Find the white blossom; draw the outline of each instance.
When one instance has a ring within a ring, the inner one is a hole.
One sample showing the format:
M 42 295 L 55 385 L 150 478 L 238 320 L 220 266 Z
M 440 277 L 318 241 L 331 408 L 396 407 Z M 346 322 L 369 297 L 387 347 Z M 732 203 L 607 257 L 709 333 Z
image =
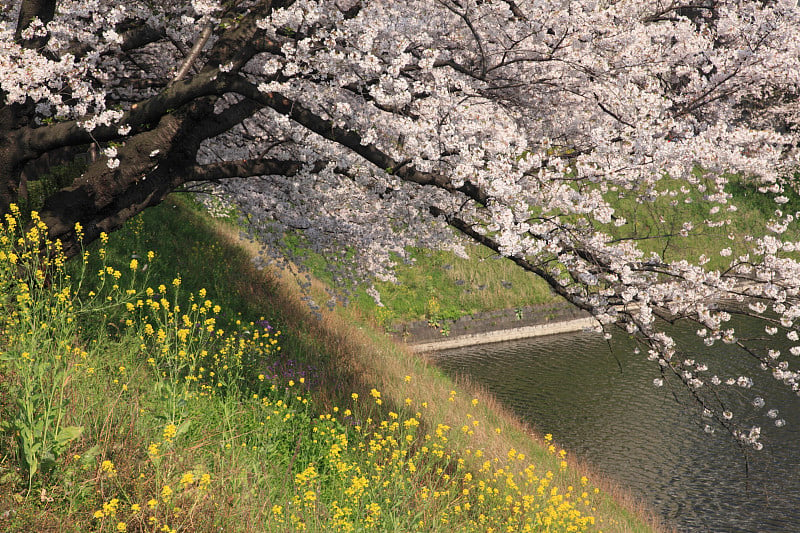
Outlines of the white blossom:
M 742 393 L 719 385 L 750 388 L 754 377 L 699 379 L 707 366 L 695 363 L 707 346 L 722 346 L 732 358 L 737 344 L 749 342 L 731 319 L 731 311 L 755 317 L 769 312 L 765 333 L 777 335 L 779 323 L 792 343 L 798 340 L 800 261 L 788 236 L 800 213 L 789 213 L 792 178 L 800 160 L 800 107 L 795 96 L 800 92 L 800 9 L 792 0 L 721 2 L 706 18 L 677 12 L 668 21 L 655 15 L 662 3 L 643 0 L 604 2 L 516 1 L 524 17 L 511 14 L 507 2 L 470 2 L 457 14 L 450 3 L 424 0 L 358 2 L 350 0 L 297 0 L 279 8 L 268 2 L 248 2 L 233 11 L 219 0 L 170 3 L 61 1 L 51 21 L 34 20 L 21 31 L 23 39 L 42 38 L 47 44 L 37 49 L 15 41 L 19 0 L 10 1 L 11 11 L 0 13 L 0 92 L 8 103 L 32 110 L 14 139 L 46 138 L 52 131 L 68 131 L 65 143 L 109 146 L 88 173 L 131 164 L 137 185 L 154 175 L 159 155 L 189 148 L 194 170 L 244 169 L 261 159 L 293 169 L 285 175 L 222 179 L 213 187 L 253 224 L 247 230 L 264 245 L 264 261 L 281 260 L 305 268 L 282 236 L 297 231 L 308 250 L 327 258 L 342 300 L 360 283 L 380 303 L 374 280 L 394 280 L 396 263 L 410 260 L 412 246 L 466 253 L 464 234 L 478 235 L 499 255 L 530 266 L 562 297 L 593 313 L 611 335 L 615 324 L 634 337 L 661 372 L 674 372 L 698 398 L 717 402 L 715 394 Z M 180 132 L 215 131 L 200 144 L 170 145 L 166 133 L 192 104 L 191 91 L 214 102 L 203 128 L 183 122 Z M 775 201 L 767 222 L 741 236 L 732 221 L 741 206 L 731 184 Z M 796 393 L 800 385 L 795 362 L 780 361 L 779 346 L 755 346 L 765 370 Z M 690 321 L 703 343 L 691 356 L 663 329 L 660 318 Z M 133 50 L 121 50 L 128 28 L 154 28 L 153 41 Z M 740 440 L 758 448 L 761 429 L 738 427 Z M 688 239 L 708 234 L 719 236 L 700 251 Z M 240 46 L 218 48 L 238 32 L 248 33 Z M 17 166 L 41 155 L 31 142 Z M 177 86 L 174 75 L 186 65 L 188 73 Z M 158 108 L 178 87 L 181 97 Z M 209 24 L 215 30 L 207 42 L 201 36 Z M 198 57 L 184 66 L 196 44 Z

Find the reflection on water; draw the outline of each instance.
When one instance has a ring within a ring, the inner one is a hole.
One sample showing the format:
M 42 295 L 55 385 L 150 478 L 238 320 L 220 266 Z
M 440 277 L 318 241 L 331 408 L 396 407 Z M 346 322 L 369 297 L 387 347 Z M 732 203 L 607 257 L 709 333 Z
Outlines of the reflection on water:
M 753 421 L 763 426 L 765 450 L 748 454 L 749 476 L 745 476 L 745 457 L 730 437 L 721 430 L 712 435 L 704 434 L 697 416 L 679 404 L 667 387 L 655 388 L 651 381 L 658 375 L 656 365 L 633 353 L 632 344 L 615 339 L 611 346 L 597 334 L 578 333 L 452 350 L 435 354 L 436 363 L 451 374 L 466 374 L 493 392 L 497 398 L 543 433 L 550 432 L 561 445 L 592 465 L 596 471 L 628 488 L 681 531 L 800 532 L 800 401 L 767 373 L 747 369 L 747 359 L 726 360 L 724 369 L 708 355 L 711 370 L 723 377 L 748 372 L 756 382 L 748 397 L 760 394 L 772 402 L 767 407 L 779 407 L 788 426 L 777 430 L 766 417 Z M 693 336 L 687 332 L 684 341 L 694 342 Z M 730 350 L 729 345 L 714 349 Z

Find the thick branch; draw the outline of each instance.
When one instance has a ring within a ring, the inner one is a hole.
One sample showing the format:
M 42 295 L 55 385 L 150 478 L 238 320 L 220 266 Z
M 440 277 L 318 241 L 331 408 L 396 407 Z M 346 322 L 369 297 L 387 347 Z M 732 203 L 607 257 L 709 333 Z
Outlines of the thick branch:
M 175 76 L 172 82 L 173 83 L 179 82 L 189 71 L 192 67 L 202 51 L 203 48 L 213 33 L 213 25 L 207 24 L 204 28 L 179 70 Z
M 196 165 L 187 169 L 186 173 L 190 181 L 213 181 L 230 178 L 243 178 L 257 176 L 277 175 L 290 176 L 297 174 L 306 164 L 300 161 L 268 159 L 259 159 L 255 160 L 247 160 L 227 161 L 202 165 Z M 311 172 L 321 170 L 318 166 L 313 168 Z
M 289 99 L 275 92 L 262 92 L 244 78 L 237 77 L 229 83 L 232 90 L 257 102 L 261 103 L 286 116 L 310 130 L 329 140 L 348 148 L 376 166 L 392 173 L 405 181 L 416 183 L 422 185 L 432 185 L 450 192 L 461 192 L 482 205 L 488 201 L 488 196 L 473 184 L 468 182 L 456 189 L 447 178 L 437 173 L 420 172 L 412 167 L 394 159 L 373 144 L 363 143 L 363 139 L 357 132 L 336 126 L 333 122 L 322 118 L 298 102 Z
M 120 34 L 122 41 L 119 48 L 123 51 L 128 51 L 135 50 L 149 44 L 157 41 L 165 37 L 165 34 L 149 25 L 145 24 L 125 31 Z M 87 42 L 82 42 L 75 46 L 70 48 L 69 52 L 78 57 L 83 56 L 92 50 L 92 45 Z
M 48 36 L 34 37 L 31 39 L 22 39 L 22 33 L 30 24 L 34 19 L 38 18 L 41 22 L 45 24 L 51 21 L 54 17 L 56 5 L 56 0 L 25 0 L 20 8 L 19 15 L 15 32 L 15 40 L 27 48 L 34 49 L 41 49 L 46 45 L 49 38 Z
M 184 170 L 194 164 L 202 138 L 198 134 L 198 125 L 214 120 L 212 97 L 195 101 L 181 113 L 164 115 L 154 129 L 130 137 L 118 152 L 119 166 L 110 169 L 105 158 L 101 158 L 70 186 L 49 197 L 42 211 L 42 219 L 48 225 L 50 239 L 61 239 L 67 254 L 74 254 L 79 250 L 73 225 L 79 221 L 84 228 L 85 239 L 90 242 L 102 232 L 111 232 L 144 209 L 160 202 L 169 192 L 192 178 Z
M 146 129 L 158 121 L 170 109 L 176 109 L 200 97 L 211 95 L 220 95 L 226 92 L 224 82 L 216 76 L 219 71 L 213 70 L 197 76 L 187 82 L 180 82 L 153 97 L 133 105 L 130 110 L 123 114 L 119 124 L 97 127 L 91 133 L 79 125 L 79 121 L 71 121 L 35 128 L 23 128 L 8 137 L 15 139 L 20 151 L 17 155 L 18 160 L 23 162 L 60 147 L 79 145 L 97 141 L 113 140 L 119 138 L 118 127 L 122 124 L 129 124 L 134 131 Z

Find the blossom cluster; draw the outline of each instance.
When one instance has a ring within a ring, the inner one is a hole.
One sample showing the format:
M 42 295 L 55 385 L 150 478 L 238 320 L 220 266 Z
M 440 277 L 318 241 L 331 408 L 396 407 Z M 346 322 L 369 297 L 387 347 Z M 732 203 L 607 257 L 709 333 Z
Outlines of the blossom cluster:
M 689 319 L 705 332 L 703 343 L 746 344 L 729 323 L 733 307 L 766 319 L 783 334 L 791 335 L 800 316 L 799 244 L 786 237 L 798 217 L 793 201 L 798 154 L 800 9 L 794 0 L 692 2 L 523 0 L 519 1 L 387 1 L 298 0 L 281 6 L 244 1 L 233 6 L 210 0 L 179 3 L 63 1 L 51 20 L 36 19 L 16 29 L 19 0 L 0 19 L 0 84 L 4 104 L 33 103 L 30 123 L 14 134 L 21 140 L 64 134 L 67 147 L 78 130 L 92 134 L 91 140 L 107 144 L 97 175 L 128 179 L 131 187 L 139 187 L 150 174 L 167 181 L 153 155 L 170 147 L 126 148 L 123 143 L 153 131 L 159 119 L 191 103 L 213 112 L 213 121 L 195 109 L 179 119 L 211 120 L 201 128 L 183 127 L 179 153 L 190 152 L 186 171 L 209 179 L 249 222 L 251 235 L 265 245 L 265 261 L 278 259 L 300 267 L 311 252 L 327 257 L 333 281 L 345 288 L 330 299 L 347 300 L 349 288 L 370 279 L 394 280 L 393 269 L 413 245 L 464 253 L 460 236 L 480 242 L 546 280 L 555 292 L 596 317 L 608 334 L 614 324 L 638 338 L 664 374 L 688 388 L 721 424 L 730 421 L 703 372 L 684 364 L 657 319 Z M 737 236 L 732 229 L 739 209 L 730 186 L 741 186 L 775 203 L 758 230 Z M 800 383 L 790 359 L 746 346 L 764 367 L 797 393 Z M 732 242 L 688 257 L 681 254 L 684 243 L 709 231 L 728 231 Z M 18 162 L 40 156 L 35 142 Z M 641 212 L 654 214 L 643 224 Z

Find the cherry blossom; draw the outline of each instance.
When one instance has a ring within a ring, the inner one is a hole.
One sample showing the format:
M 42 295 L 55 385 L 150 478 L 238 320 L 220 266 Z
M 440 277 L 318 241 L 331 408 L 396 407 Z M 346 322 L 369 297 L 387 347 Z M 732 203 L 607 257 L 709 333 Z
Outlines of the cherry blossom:
M 68 251 L 75 249 L 74 223 L 81 222 L 87 240 L 109 231 L 179 187 L 205 187 L 237 207 L 251 236 L 264 244 L 264 262 L 282 258 L 298 266 L 300 283 L 308 284 L 297 249 L 323 254 L 340 288 L 331 299 L 346 299 L 349 288 L 363 283 L 378 302 L 371 279 L 393 280 L 396 262 L 410 261 L 409 247 L 420 246 L 465 253 L 464 242 L 480 243 L 546 281 L 555 293 L 598 318 L 605 333 L 633 335 L 660 375 L 654 384 L 682 386 L 704 412 L 746 444 L 760 449 L 760 429 L 732 411 L 730 388 L 747 390 L 755 379 L 774 378 L 800 393 L 796 361 L 743 335 L 730 324 L 734 315 L 761 316 L 770 332 L 797 341 L 800 282 L 799 244 L 784 237 L 799 214 L 790 212 L 799 152 L 800 11 L 795 0 L 637 0 L 564 2 L 560 0 L 288 0 L 274 1 L 4 0 L 0 22 L 0 211 L 18 199 L 37 162 L 70 159 L 82 152 L 100 153 L 75 183 L 49 197 L 41 214 Z M 734 346 L 768 371 L 758 376 L 708 377 L 703 355 L 676 345 L 663 321 L 692 321 L 704 346 Z M 728 187 L 733 180 L 774 202 L 775 210 L 758 235 L 734 235 L 728 228 L 739 209 Z M 680 257 L 681 243 L 711 228 L 722 228 L 730 240 L 696 257 Z M 678 213 L 688 205 L 703 208 L 700 222 L 662 211 L 649 234 L 634 215 L 663 199 Z M 654 252 L 646 242 L 663 238 L 670 244 Z M 736 242 L 746 243 L 746 252 L 734 252 Z M 722 257 L 727 268 L 709 267 Z

